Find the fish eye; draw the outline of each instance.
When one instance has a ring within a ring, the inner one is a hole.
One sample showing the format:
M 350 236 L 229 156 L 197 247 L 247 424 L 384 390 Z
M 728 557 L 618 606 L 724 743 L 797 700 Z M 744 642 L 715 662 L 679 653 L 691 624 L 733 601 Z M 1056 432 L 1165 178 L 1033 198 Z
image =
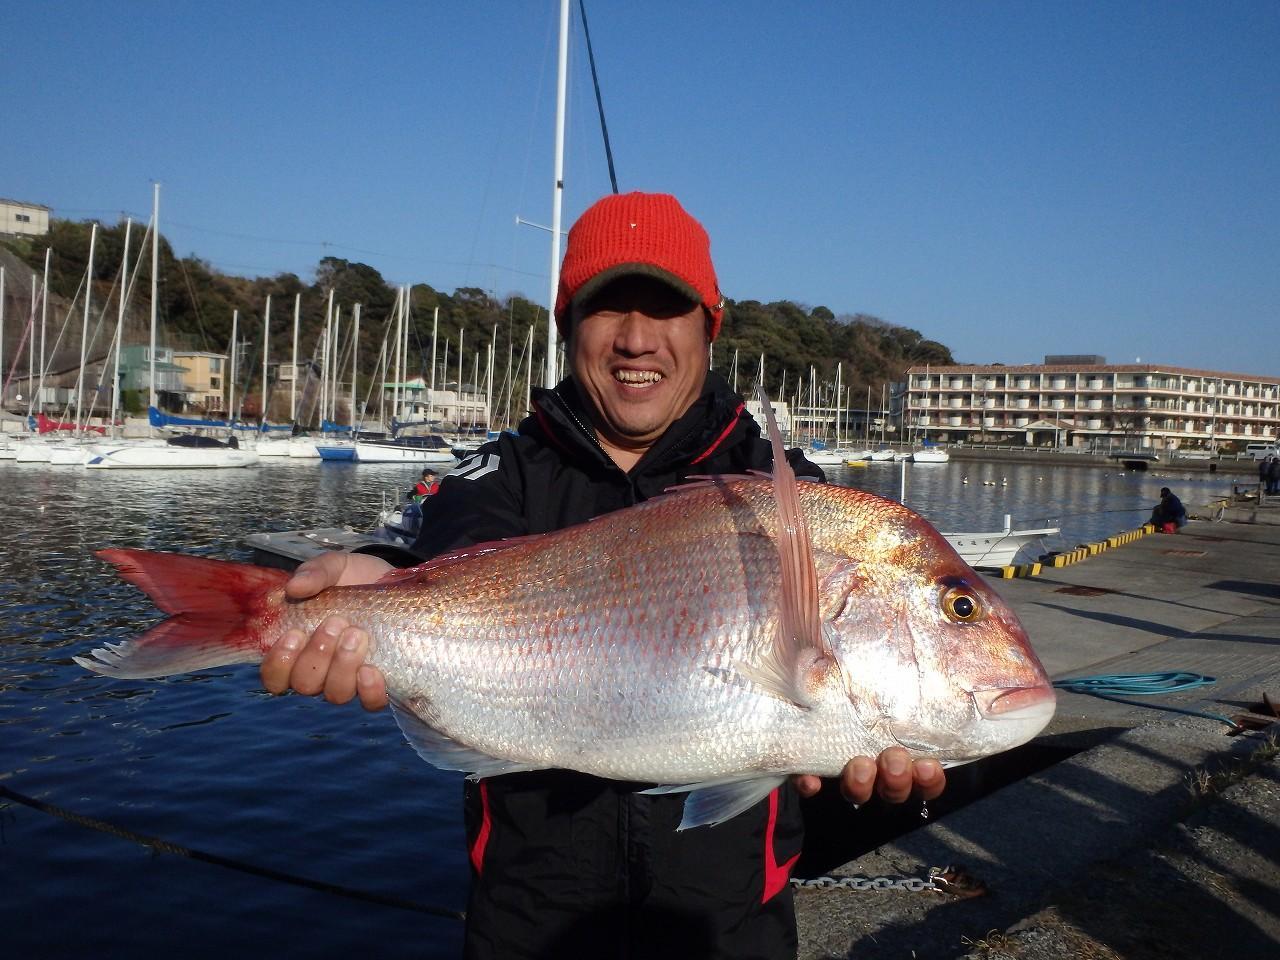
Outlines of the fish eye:
M 980 600 L 970 591 L 962 587 L 953 586 L 946 590 L 942 598 L 942 609 L 947 618 L 955 622 L 970 623 L 981 620 L 984 612 Z

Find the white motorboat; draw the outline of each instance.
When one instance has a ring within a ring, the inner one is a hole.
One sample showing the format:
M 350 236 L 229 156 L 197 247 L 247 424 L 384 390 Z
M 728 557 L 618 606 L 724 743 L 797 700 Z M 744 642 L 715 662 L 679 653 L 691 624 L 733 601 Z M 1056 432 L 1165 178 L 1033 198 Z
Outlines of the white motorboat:
M 1011 516 L 1006 514 L 1004 518 L 1004 528 L 998 531 L 982 532 L 942 532 L 943 536 L 957 551 L 965 562 L 974 567 L 1000 567 L 1013 564 L 1018 555 L 1024 548 L 1045 538 L 1058 535 L 1061 528 L 1054 526 L 1013 530 Z
M 868 459 L 874 462 L 891 462 L 895 460 L 895 451 L 891 448 L 886 447 L 872 451 Z
M 831 448 L 809 448 L 804 451 L 805 458 L 815 465 L 822 466 L 840 466 L 852 461 L 866 460 L 870 455 L 870 451 L 846 447 L 833 447 Z
M 910 459 L 913 464 L 929 463 L 948 463 L 950 458 L 946 450 L 935 447 L 914 450 L 911 454 Z

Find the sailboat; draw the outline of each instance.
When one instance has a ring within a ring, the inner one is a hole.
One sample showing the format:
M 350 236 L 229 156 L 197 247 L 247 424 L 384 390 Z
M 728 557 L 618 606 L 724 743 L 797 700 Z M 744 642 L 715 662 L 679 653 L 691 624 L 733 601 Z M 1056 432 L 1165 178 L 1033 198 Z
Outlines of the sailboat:
M 121 441 L 118 445 L 101 445 L 86 459 L 85 466 L 92 469 L 203 469 L 244 467 L 259 464 L 259 456 L 253 451 L 240 449 L 234 437 L 221 441 L 209 436 L 182 434 L 167 439 L 153 438 L 140 442 Z M 159 411 L 156 387 L 157 337 L 159 210 L 159 183 L 153 185 L 152 243 L 149 368 L 149 420 L 153 428 L 175 427 L 230 427 L 227 422 L 173 416 Z

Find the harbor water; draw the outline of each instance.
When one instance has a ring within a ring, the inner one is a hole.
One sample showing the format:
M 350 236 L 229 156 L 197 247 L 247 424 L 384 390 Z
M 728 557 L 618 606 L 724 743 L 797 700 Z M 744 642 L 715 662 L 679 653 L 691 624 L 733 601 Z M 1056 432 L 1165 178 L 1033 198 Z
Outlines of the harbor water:
M 117 829 L 113 835 L 0 796 L 0 929 L 11 956 L 224 956 L 232 952 L 288 957 L 356 951 L 380 957 L 456 957 L 462 940 L 460 922 L 294 885 L 269 872 L 454 910 L 464 908 L 467 870 L 460 815 L 461 776 L 426 766 L 405 744 L 390 715 L 293 695 L 277 699 L 262 692 L 254 666 L 228 667 L 160 681 L 113 681 L 91 674 L 70 660 L 107 641 L 129 640 L 158 617 L 148 601 L 91 555 L 106 546 L 128 546 L 249 560 L 241 539 L 253 531 L 368 524 L 387 498 L 407 491 L 418 473 L 414 467 L 279 461 L 248 470 L 114 472 L 0 463 L 0 513 L 8 537 L 0 562 L 0 787 Z M 1190 506 L 1230 492 L 1230 480 L 1178 478 L 1098 468 L 955 462 L 907 467 L 906 502 L 944 530 L 995 530 L 1010 513 L 1016 526 L 1061 525 L 1058 550 L 1140 525 L 1166 484 Z M 897 498 L 903 469 L 894 463 L 830 470 L 831 480 Z M 233 870 L 139 844 L 133 833 L 241 865 Z

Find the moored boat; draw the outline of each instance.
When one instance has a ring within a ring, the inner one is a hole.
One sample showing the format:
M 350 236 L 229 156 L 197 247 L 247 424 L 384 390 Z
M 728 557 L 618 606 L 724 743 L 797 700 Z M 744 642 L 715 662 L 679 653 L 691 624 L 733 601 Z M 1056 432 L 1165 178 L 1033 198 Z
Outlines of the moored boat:
M 943 536 L 957 551 L 965 562 L 974 567 L 1000 567 L 1012 564 L 1025 547 L 1060 533 L 1060 527 L 1054 526 L 1013 530 L 1011 515 L 1005 514 L 1003 530 L 984 532 L 942 532 Z

